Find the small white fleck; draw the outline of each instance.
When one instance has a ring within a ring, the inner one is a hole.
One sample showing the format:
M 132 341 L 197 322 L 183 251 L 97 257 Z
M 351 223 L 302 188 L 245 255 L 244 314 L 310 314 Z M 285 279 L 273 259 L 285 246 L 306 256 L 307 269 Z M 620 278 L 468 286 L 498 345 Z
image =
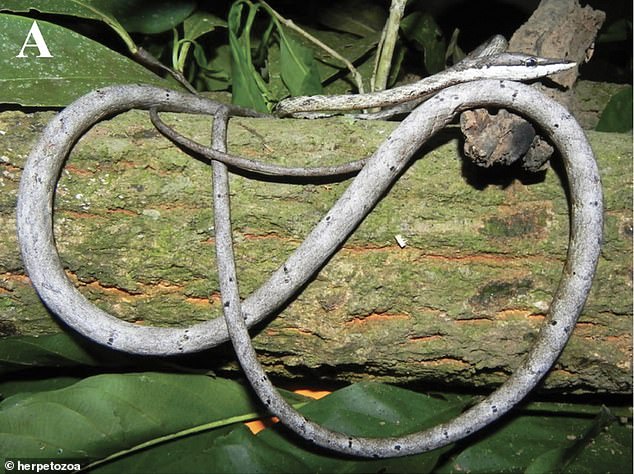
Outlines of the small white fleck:
M 2 130 L 0 130 L 0 135 L 3 135 L 3 137 L 6 133 L 6 131 Z
M 79 193 L 75 195 L 75 199 L 80 200 L 84 198 L 83 194 Z
M 407 244 L 407 242 L 403 237 L 402 235 L 398 234 L 394 236 L 395 239 L 400 248 L 404 248 Z

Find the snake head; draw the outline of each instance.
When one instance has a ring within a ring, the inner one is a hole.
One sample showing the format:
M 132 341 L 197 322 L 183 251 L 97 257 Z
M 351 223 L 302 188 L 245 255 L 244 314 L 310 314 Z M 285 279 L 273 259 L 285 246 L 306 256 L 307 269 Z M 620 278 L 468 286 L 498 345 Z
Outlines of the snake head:
M 463 61 L 460 65 L 464 67 L 465 72 L 468 70 L 478 71 L 480 78 L 518 80 L 527 80 L 540 78 L 568 70 L 576 66 L 575 62 L 563 59 L 556 59 L 546 58 L 520 53 L 509 53 L 505 52 L 489 56 L 481 57 Z

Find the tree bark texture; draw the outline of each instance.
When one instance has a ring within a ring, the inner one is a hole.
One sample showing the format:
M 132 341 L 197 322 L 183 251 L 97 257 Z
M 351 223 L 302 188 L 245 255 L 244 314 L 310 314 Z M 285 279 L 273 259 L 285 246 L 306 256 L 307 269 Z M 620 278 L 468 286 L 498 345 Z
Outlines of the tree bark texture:
M 568 207 L 564 181 L 556 161 L 548 171 L 529 176 L 517 167 L 482 170 L 460 159 L 461 146 L 454 128 L 426 147 L 378 206 L 308 286 L 281 313 L 253 331 L 260 358 L 272 375 L 290 378 L 307 376 L 324 380 L 374 380 L 465 388 L 489 388 L 505 380 L 525 355 L 543 323 L 565 259 L 568 234 Z M 211 167 L 178 151 L 152 128 L 146 113 L 134 111 L 97 125 L 81 140 L 68 160 L 56 193 L 55 229 L 58 248 L 71 278 L 92 302 L 125 320 L 146 325 L 184 326 L 218 316 L 221 310 L 213 247 Z M 631 393 L 632 301 L 632 135 L 588 133 L 602 176 L 605 198 L 605 239 L 602 256 L 590 298 L 565 352 L 543 385 L 545 391 Z M 268 274 L 285 260 L 348 184 L 262 182 L 233 174 L 231 180 L 233 225 L 241 292 L 244 297 L 266 280 Z M 20 171 L 34 141 L 54 112 L 28 113 L 11 111 L 0 114 L 0 236 L 0 331 L 3 336 L 44 334 L 65 330 L 39 301 L 22 268 L 15 231 L 15 208 Z M 233 119 L 230 126 L 230 151 L 285 164 L 314 165 L 352 160 L 371 154 L 397 124 L 335 118 L 317 121 Z M 204 117 L 165 114 L 166 121 L 203 144 L 209 142 L 210 120 Z M 226 347 L 210 354 L 213 369 L 232 367 L 223 356 L 217 364 L 211 357 L 228 353 Z

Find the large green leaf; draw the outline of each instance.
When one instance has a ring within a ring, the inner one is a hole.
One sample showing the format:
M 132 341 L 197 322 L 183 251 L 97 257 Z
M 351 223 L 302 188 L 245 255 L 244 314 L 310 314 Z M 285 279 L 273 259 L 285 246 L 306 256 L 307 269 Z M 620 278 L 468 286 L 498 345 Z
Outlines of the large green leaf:
M 43 21 L 36 22 L 52 57 L 37 57 L 41 53 L 36 46 L 25 48 L 25 57 L 20 58 L 16 57 L 22 48 L 33 23 L 33 19 L 9 14 L 0 14 L 0 42 L 3 46 L 0 56 L 0 103 L 13 103 L 25 106 L 65 106 L 75 99 L 96 88 L 119 83 L 145 83 L 157 85 L 166 85 L 165 81 L 129 59 L 107 48 L 68 29 Z M 28 44 L 36 44 L 32 37 Z
M 322 88 L 316 62 L 313 56 L 312 50 L 304 46 L 293 38 L 290 32 L 285 32 L 283 26 L 278 29 L 280 37 L 280 60 L 281 78 L 288 89 L 293 96 L 306 95 L 313 95 L 322 93 Z
M 55 368 L 85 366 L 96 367 L 123 365 L 130 361 L 130 357 L 122 353 L 103 348 L 95 344 L 81 343 L 76 339 L 64 333 L 50 335 L 38 336 L 20 336 L 0 338 L 0 375 L 22 370 L 37 368 Z
M 44 13 L 65 15 L 101 21 L 105 23 L 109 26 L 120 36 L 127 46 L 130 51 L 135 52 L 137 48 L 130 36 L 121 23 L 107 10 L 102 10 L 98 8 L 100 2 L 95 2 L 95 6 L 91 0 L 35 0 L 27 2 L 20 0 L 4 0 L 0 6 L 0 11 L 9 11 L 19 13 L 34 11 Z
M 369 460 L 339 456 L 299 441 L 277 425 L 254 436 L 240 422 L 258 416 L 259 404 L 252 397 L 250 389 L 233 381 L 197 375 L 143 373 L 138 374 L 94 376 L 76 383 L 63 379 L 21 386 L 29 392 L 15 395 L 0 403 L 0 451 L 14 456 L 56 459 L 68 458 L 104 462 L 95 466 L 91 472 L 167 473 L 180 472 L 290 472 L 440 472 L 549 472 L 560 471 L 572 473 L 629 472 L 632 460 L 631 416 L 625 425 L 603 410 L 594 418 L 586 414 L 598 412 L 596 407 L 554 404 L 543 404 L 518 412 L 502 424 L 498 423 L 455 446 L 452 456 L 442 462 L 450 447 L 422 455 L 384 460 Z M 286 398 L 299 405 L 303 415 L 332 429 L 360 436 L 396 436 L 422 429 L 452 418 L 462 410 L 468 400 L 464 397 L 433 397 L 386 385 L 361 382 L 337 391 L 323 399 L 307 403 L 285 391 Z M 73 384 L 58 390 L 52 390 L 55 384 Z
M 58 377 L 39 378 L 27 379 L 9 380 L 0 382 L 0 401 L 12 396 L 20 394 L 23 396 L 27 394 L 60 389 L 79 382 L 82 378 L 70 376 L 62 376 Z
M 123 40 L 132 53 L 136 51 L 136 47 L 128 32 L 136 32 L 149 34 L 167 31 L 179 24 L 192 13 L 197 3 L 193 0 L 164 0 L 149 2 L 142 0 L 34 0 L 27 2 L 20 0 L 3 0 L 0 9 L 19 13 L 27 12 L 32 10 L 44 13 L 65 15 L 101 21 L 110 26 Z
M 277 425 L 254 436 L 243 426 L 237 426 L 232 429 L 224 429 L 176 440 L 100 467 L 92 472 L 100 473 L 119 472 L 145 472 L 164 473 L 181 472 L 194 473 L 198 472 L 231 473 L 262 472 L 288 473 L 309 472 L 342 472 L 355 473 L 378 472 L 419 473 L 430 472 L 444 450 L 438 450 L 427 454 L 387 460 L 372 460 L 344 457 L 306 445 L 287 433 Z M 366 436 L 385 436 L 398 435 L 417 430 L 452 417 L 461 409 L 462 405 L 386 385 L 363 383 L 344 388 L 320 400 L 311 402 L 299 409 L 308 417 L 333 429 Z
M 104 458 L 140 445 L 155 442 L 185 430 L 199 427 L 214 428 L 260 416 L 258 405 L 248 389 L 233 381 L 199 375 L 156 373 L 136 374 L 108 374 L 88 378 L 62 389 L 35 393 L 14 395 L 0 403 L 0 453 L 11 453 L 13 457 L 75 458 L 89 460 Z

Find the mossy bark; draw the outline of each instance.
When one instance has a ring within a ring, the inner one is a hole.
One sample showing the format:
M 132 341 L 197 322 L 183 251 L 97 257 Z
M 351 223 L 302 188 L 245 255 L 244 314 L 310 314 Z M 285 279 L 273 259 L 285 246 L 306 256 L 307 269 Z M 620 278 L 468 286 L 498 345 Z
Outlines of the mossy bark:
M 543 322 L 560 275 L 567 248 L 568 220 L 565 180 L 556 163 L 545 173 L 529 176 L 512 167 L 499 170 L 478 170 L 462 162 L 456 133 L 448 132 L 427 147 L 340 251 L 289 306 L 255 331 L 254 343 L 269 373 L 284 377 L 306 376 L 352 380 L 372 378 L 392 382 L 413 382 L 457 387 L 489 387 L 503 381 L 522 359 Z M 207 164 L 186 156 L 157 134 L 144 113 L 131 112 L 99 124 L 81 140 L 65 166 L 56 193 L 55 233 L 60 254 L 70 277 L 91 301 L 123 319 L 141 324 L 183 326 L 220 315 L 213 241 L 211 170 Z M 588 133 L 602 174 L 605 197 L 605 243 L 594 286 L 578 326 L 557 365 L 545 381 L 544 390 L 631 393 L 632 263 L 632 135 Z M 347 186 L 347 182 L 335 184 L 262 182 L 233 174 L 231 181 L 234 234 L 241 293 L 245 296 L 259 286 L 305 236 Z M 24 274 L 15 233 L 15 208 L 20 171 L 31 147 L 53 112 L 26 114 L 16 111 L 0 113 L 0 190 L 0 331 L 4 336 L 44 334 L 64 330 L 40 302 Z M 315 164 L 341 162 L 369 155 L 395 127 L 394 123 L 354 121 L 338 118 L 317 121 L 233 119 L 230 128 L 230 150 L 283 164 Z M 208 118 L 164 114 L 167 121 L 198 141 L 209 142 Z M 402 249 L 394 238 L 398 235 L 407 242 Z

